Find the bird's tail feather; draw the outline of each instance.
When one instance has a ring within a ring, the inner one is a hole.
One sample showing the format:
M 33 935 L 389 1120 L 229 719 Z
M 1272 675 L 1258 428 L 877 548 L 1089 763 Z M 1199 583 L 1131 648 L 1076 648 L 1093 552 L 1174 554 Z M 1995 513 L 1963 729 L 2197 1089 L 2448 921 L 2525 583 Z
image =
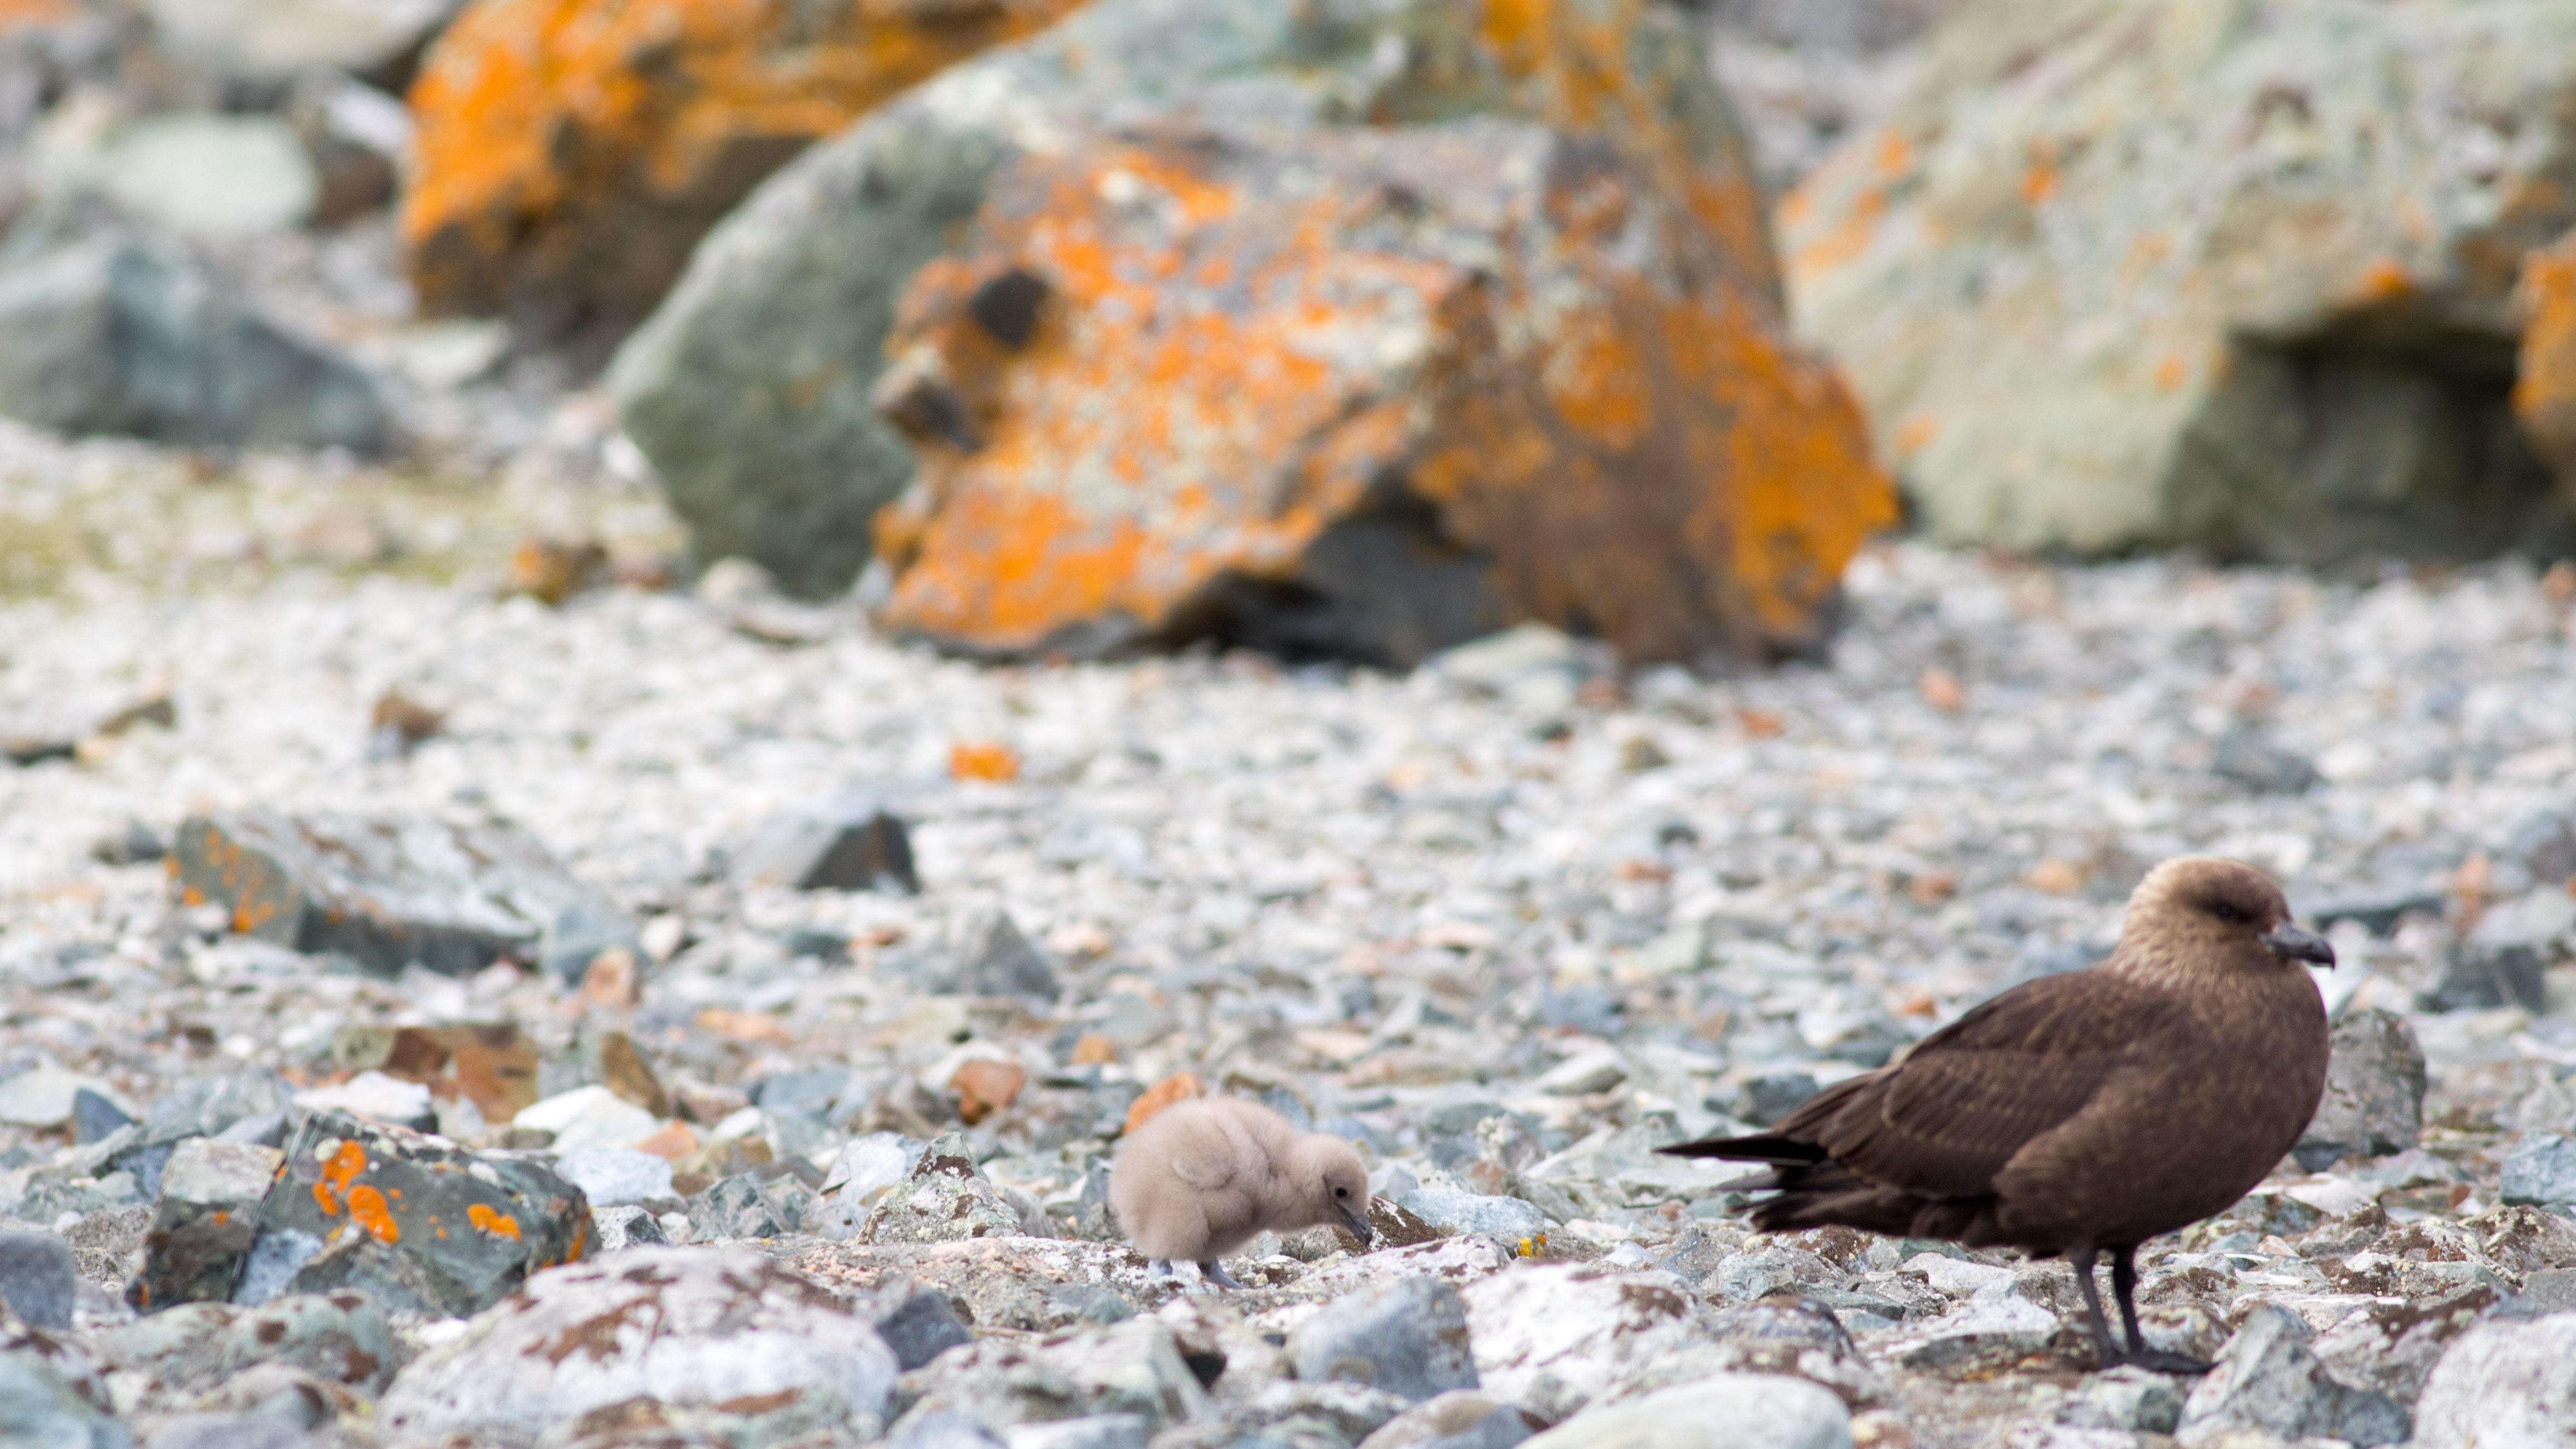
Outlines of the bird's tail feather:
M 1811 1163 L 1823 1161 L 1828 1154 L 1821 1146 L 1776 1135 L 1763 1134 L 1743 1137 L 1710 1139 L 1664 1147 L 1656 1150 L 1664 1155 L 1689 1158 L 1706 1158 L 1783 1163 Z

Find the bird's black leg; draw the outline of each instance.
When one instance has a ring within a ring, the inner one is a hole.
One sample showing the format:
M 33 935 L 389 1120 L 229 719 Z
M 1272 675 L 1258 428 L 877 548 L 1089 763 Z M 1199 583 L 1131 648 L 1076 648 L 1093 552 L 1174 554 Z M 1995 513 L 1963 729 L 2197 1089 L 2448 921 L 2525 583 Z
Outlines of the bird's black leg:
M 2112 1339 L 2094 1276 L 2097 1251 L 2088 1247 L 2068 1251 L 2067 1258 L 2074 1271 L 2078 1288 L 2088 1312 L 2089 1326 L 2094 1340 L 2099 1368 L 2106 1369 L 2126 1360 Z
M 1198 1264 L 1203 1280 L 1225 1288 L 1241 1289 L 1245 1286 L 1235 1279 L 1223 1268 L 1221 1263 L 1215 1260 L 1209 1260 Z
M 2121 1313 L 2127 1346 L 2123 1362 L 2157 1372 L 2188 1374 L 2203 1374 L 2212 1370 L 2213 1364 L 2177 1352 L 2148 1348 L 2143 1339 L 2134 1306 L 2136 1275 L 2133 1246 L 2116 1248 L 2112 1252 L 2111 1278 L 2115 1298 Z

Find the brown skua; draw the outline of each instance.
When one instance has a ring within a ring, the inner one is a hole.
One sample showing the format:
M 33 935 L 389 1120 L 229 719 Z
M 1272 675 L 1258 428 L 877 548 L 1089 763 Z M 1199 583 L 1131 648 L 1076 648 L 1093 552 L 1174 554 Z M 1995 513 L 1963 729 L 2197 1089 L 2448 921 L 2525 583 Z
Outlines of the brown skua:
M 2325 939 L 2295 926 L 2278 886 L 2251 865 L 2210 857 L 2182 857 L 2160 864 L 2133 892 L 2117 949 L 2101 966 L 2030 981 L 1999 994 L 1924 1040 L 1899 1063 L 1831 1085 L 1762 1134 L 1667 1147 L 1670 1155 L 1768 1162 L 1770 1169 L 1723 1186 L 1774 1194 L 1753 1203 L 1752 1221 L 1765 1232 L 1843 1225 L 1870 1231 L 2065 1256 L 2075 1268 L 2101 1367 L 2124 1363 L 2171 1372 L 2206 1372 L 2208 1363 L 2145 1345 L 2134 1309 L 2135 1251 L 2142 1242 L 2225 1210 L 2261 1181 L 2291 1149 L 2320 1102 L 2328 1057 L 2328 1023 L 2319 993 L 2303 966 L 2335 964 Z M 2092 1270 L 2106 1253 L 2126 1343 L 2112 1338 Z
M 1174 1260 L 1194 1261 L 1207 1282 L 1241 1288 L 1218 1261 L 1262 1232 L 1330 1225 L 1346 1227 L 1365 1245 L 1374 1239 L 1365 1166 L 1350 1143 L 1327 1134 L 1301 1132 L 1276 1112 L 1239 1098 L 1213 1097 L 1180 1101 L 1155 1113 L 1125 1139 L 1112 1170 L 1111 1203 L 1130 1241 L 1165 1271 Z

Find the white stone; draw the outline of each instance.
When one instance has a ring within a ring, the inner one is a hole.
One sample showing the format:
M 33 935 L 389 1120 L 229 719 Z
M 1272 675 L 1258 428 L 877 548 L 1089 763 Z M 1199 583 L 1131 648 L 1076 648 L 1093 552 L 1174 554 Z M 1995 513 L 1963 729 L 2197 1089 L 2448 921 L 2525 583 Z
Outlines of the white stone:
M 1833 1393 L 1807 1380 L 1772 1374 L 1721 1374 L 1578 1415 L 1525 1442 L 1526 1449 L 1850 1449 L 1852 1438 L 1849 1411 Z
M 341 1110 L 379 1122 L 408 1126 L 417 1125 L 433 1114 L 432 1096 L 428 1086 L 395 1078 L 379 1071 L 362 1072 L 345 1083 L 305 1090 L 292 1098 L 296 1105 L 312 1111 Z
M 2415 1443 L 2419 1449 L 2576 1449 L 2576 1312 L 2561 1312 L 2530 1320 L 2492 1320 L 2475 1326 L 2449 1345 L 2435 1366 L 2415 1407 Z
M 604 1085 L 592 1084 L 566 1091 L 533 1104 L 513 1117 L 513 1125 L 554 1133 L 553 1150 L 562 1155 L 590 1147 L 626 1147 L 654 1133 L 661 1124 L 648 1110 L 625 1101 Z
M 556 1171 L 582 1190 L 592 1208 L 640 1203 L 650 1199 L 672 1197 L 674 1180 L 672 1164 L 664 1158 L 623 1148 L 600 1146 L 585 1146 L 557 1155 Z

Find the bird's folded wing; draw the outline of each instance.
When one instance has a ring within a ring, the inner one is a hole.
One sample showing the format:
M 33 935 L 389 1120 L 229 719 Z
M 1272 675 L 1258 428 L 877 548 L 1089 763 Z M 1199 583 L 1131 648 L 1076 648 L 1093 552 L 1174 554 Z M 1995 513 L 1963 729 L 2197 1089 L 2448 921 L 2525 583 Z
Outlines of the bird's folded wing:
M 2022 1147 L 2080 1112 L 2118 1074 L 2135 1063 L 2134 1048 L 2165 1030 L 2173 1012 L 2170 1000 L 2103 972 L 2088 972 L 2037 980 L 1991 1000 L 1925 1041 L 1900 1066 L 1881 1072 L 1830 1105 L 1819 1099 L 1815 1118 L 1801 1124 L 1836 1160 L 1867 1180 L 1933 1196 L 1979 1196 L 1993 1191 L 1996 1177 Z
M 1169 1162 L 1170 1171 L 1183 1182 L 1194 1188 L 1206 1191 L 1221 1189 L 1233 1182 L 1240 1170 L 1239 1158 L 1228 1143 L 1219 1142 L 1196 1150 L 1182 1150 L 1174 1153 Z

